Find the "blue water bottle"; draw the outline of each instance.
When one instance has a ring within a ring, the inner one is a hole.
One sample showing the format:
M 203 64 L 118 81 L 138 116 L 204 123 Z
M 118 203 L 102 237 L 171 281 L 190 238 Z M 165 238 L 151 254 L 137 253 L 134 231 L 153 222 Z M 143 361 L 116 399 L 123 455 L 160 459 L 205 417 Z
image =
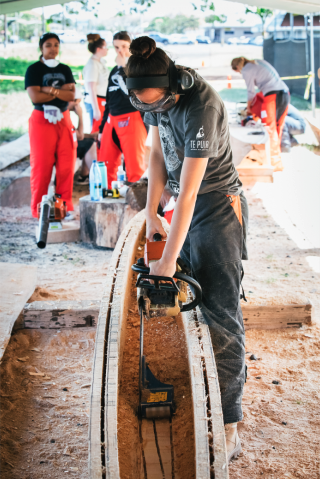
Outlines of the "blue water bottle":
M 89 177 L 90 195 L 91 201 L 100 201 L 102 198 L 102 183 L 100 170 L 99 168 L 96 160 L 93 160 L 92 167 L 91 165 Z

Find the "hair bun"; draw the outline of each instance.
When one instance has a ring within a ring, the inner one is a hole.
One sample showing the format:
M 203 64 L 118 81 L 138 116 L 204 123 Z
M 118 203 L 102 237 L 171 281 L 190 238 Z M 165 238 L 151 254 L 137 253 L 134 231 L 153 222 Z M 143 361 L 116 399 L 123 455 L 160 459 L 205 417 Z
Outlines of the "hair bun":
M 89 43 L 95 42 L 101 38 L 99 34 L 87 34 L 87 39 Z
M 130 52 L 134 55 L 138 57 L 140 57 L 144 59 L 148 59 L 155 51 L 157 47 L 156 46 L 156 42 L 151 38 L 147 36 L 142 36 L 132 41 L 130 48 Z

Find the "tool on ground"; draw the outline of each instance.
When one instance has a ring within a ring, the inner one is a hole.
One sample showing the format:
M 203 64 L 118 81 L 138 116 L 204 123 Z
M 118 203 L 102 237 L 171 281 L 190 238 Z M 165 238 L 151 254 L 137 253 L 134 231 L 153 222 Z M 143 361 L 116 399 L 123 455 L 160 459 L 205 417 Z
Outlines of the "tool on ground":
M 41 203 L 37 204 L 38 211 L 39 227 L 37 237 L 36 239 L 37 245 L 40 249 L 45 249 L 47 242 L 48 230 L 57 230 L 62 229 L 61 221 L 66 217 L 67 211 L 66 202 L 61 199 L 61 195 L 55 193 L 55 167 L 53 167 L 51 179 L 47 195 L 43 195 Z
M 147 241 L 145 245 L 144 258 L 139 258 L 138 262 L 132 266 L 133 271 L 139 273 L 136 285 L 137 289 L 138 304 L 140 313 L 140 353 L 139 376 L 139 415 L 144 418 L 151 419 L 171 417 L 174 411 L 174 389 L 172 385 L 162 383 L 152 373 L 146 361 L 143 351 L 144 325 L 144 314 L 147 319 L 166 316 L 175 316 L 184 311 L 189 311 L 198 305 L 202 297 L 202 291 L 199 283 L 190 276 L 190 272 L 179 257 L 177 261 L 177 270 L 173 277 L 149 275 L 150 270 L 149 265 L 153 262 L 158 261 L 162 256 L 166 241 L 162 241 L 161 234 L 155 233 L 153 242 Z M 187 303 L 187 284 L 189 284 L 194 292 L 195 296 L 192 302 Z
M 115 188 L 109 189 L 103 188 L 102 191 L 102 197 L 104 198 L 111 197 L 115 198 L 119 198 L 120 195 L 119 190 L 120 189 Z
M 42 197 L 42 201 L 38 205 L 38 210 L 39 228 L 37 238 L 37 246 L 41 249 L 45 248 L 47 243 L 47 238 L 49 229 L 54 230 L 62 229 L 61 221 L 65 218 L 67 211 L 66 202 L 62 200 L 60 195 L 54 194 L 53 196 L 45 195 Z

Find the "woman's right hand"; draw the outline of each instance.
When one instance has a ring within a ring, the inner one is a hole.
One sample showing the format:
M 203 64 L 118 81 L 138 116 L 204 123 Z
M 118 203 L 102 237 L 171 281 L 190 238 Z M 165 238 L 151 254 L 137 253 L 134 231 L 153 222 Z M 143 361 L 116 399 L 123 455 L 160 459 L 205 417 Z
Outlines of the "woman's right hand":
M 146 236 L 149 241 L 153 241 L 153 237 L 155 233 L 160 233 L 162 237 L 162 239 L 166 239 L 167 235 L 162 225 L 162 223 L 160 219 L 156 216 L 150 217 L 147 216 L 146 223 Z
M 99 109 L 98 110 L 94 110 L 94 112 L 93 116 L 96 121 L 99 121 L 101 117 L 101 113 Z

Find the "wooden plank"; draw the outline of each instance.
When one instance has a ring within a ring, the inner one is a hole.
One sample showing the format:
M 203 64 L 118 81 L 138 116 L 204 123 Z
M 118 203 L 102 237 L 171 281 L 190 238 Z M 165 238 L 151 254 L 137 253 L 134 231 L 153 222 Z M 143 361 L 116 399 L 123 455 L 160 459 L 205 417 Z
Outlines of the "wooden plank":
M 62 221 L 62 229 L 54 230 L 49 229 L 47 237 L 47 244 L 53 244 L 62 243 L 75 242 L 80 239 L 80 222 L 77 220 L 72 220 L 70 221 Z M 38 223 L 35 227 L 35 237 L 38 238 L 39 225 L 38 227 Z
M 56 329 L 67 328 L 90 327 L 95 327 L 97 324 L 99 313 L 100 301 L 37 301 L 25 305 L 23 312 L 24 328 L 29 329 Z
M 155 420 L 155 426 L 157 437 L 157 441 L 161 458 L 163 468 L 164 472 L 164 479 L 172 479 L 172 458 L 171 435 L 171 427 L 169 419 Z
M 26 302 L 34 292 L 36 286 L 37 272 L 37 268 L 33 266 L 16 263 L 0 263 L 0 276 L 1 280 L 0 297 L 0 361 L 4 353 L 7 345 L 10 339 L 13 326 L 24 306 Z
M 210 456 L 208 436 L 208 417 L 206 405 L 206 392 L 204 379 L 201 359 L 202 353 L 201 345 L 199 342 L 199 337 L 195 322 L 194 311 L 181 314 L 185 331 L 188 349 L 188 356 L 193 406 L 194 431 L 195 437 L 195 467 L 197 479 L 210 479 Z
M 89 440 L 89 469 L 90 479 L 102 479 L 103 473 L 102 452 L 102 447 L 101 443 L 104 439 L 105 431 L 100 431 L 103 426 L 102 420 L 104 413 L 102 407 L 103 403 L 102 399 L 104 390 L 105 354 L 106 340 L 108 335 L 109 317 L 112 299 L 113 285 L 116 273 L 116 269 L 124 242 L 128 233 L 128 230 L 122 232 L 112 256 L 109 266 L 109 270 L 101 301 L 100 309 L 97 328 L 93 364 L 93 373 L 91 390 L 90 405 Z
M 227 454 L 223 416 L 219 384 L 217 371 L 210 333 L 209 329 L 203 318 L 199 308 L 197 308 L 197 316 L 199 323 L 199 327 L 201 335 L 201 341 L 203 349 L 203 355 L 206 372 L 206 376 L 210 405 L 211 417 L 211 421 L 213 437 L 214 463 L 213 463 L 215 475 L 215 479 L 228 479 L 228 471 Z
M 143 447 L 145 459 L 147 475 L 147 479 L 163 479 L 159 456 L 156 444 L 154 430 L 154 422 L 150 420 L 143 419 L 141 423 L 141 430 L 143 441 Z
M 23 159 L 30 155 L 30 148 L 29 135 L 30 134 L 26 133 L 19 138 L 0 147 L 0 171 L 7 167 Z
M 243 304 L 241 305 L 242 309 L 245 330 L 252 329 L 280 329 L 285 328 L 300 327 L 304 324 L 309 325 L 312 323 L 312 303 L 309 301 L 303 304 L 279 305 L 247 305 Z
M 106 479 L 120 479 L 117 432 L 118 422 L 118 407 L 119 373 L 121 370 L 121 365 L 125 335 L 125 330 L 127 314 L 130 298 L 132 272 L 131 267 L 134 262 L 137 247 L 144 233 L 145 227 L 145 215 L 144 210 L 132 219 L 128 226 L 129 231 L 123 244 L 119 263 L 117 269 L 112 299 L 112 306 L 109 326 L 105 382 L 106 386 L 105 395 L 105 416 L 104 420 L 106 437 L 105 442 L 106 447 L 105 451 Z

